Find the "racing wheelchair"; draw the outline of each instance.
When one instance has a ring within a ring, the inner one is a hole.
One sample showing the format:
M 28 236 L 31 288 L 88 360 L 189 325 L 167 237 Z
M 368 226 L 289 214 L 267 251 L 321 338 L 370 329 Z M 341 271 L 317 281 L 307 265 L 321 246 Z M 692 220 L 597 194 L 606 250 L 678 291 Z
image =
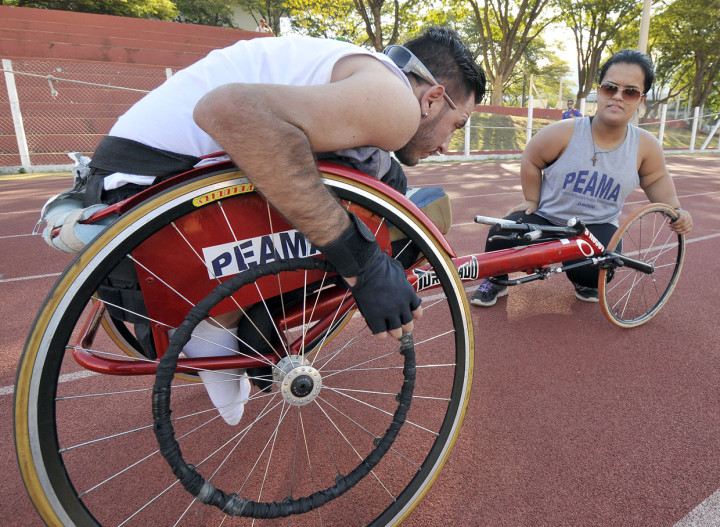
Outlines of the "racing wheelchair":
M 458 257 L 434 224 L 409 199 L 378 181 L 339 165 L 320 163 L 324 183 L 375 235 L 382 250 L 401 261 L 423 302 L 424 318 L 400 341 L 374 339 L 355 307 L 352 296 L 317 250 L 268 205 L 234 166 L 220 163 L 177 176 L 93 215 L 87 223 L 118 217 L 77 256 L 49 294 L 29 334 L 18 371 L 14 406 L 15 441 L 21 472 L 30 497 L 43 519 L 50 525 L 260 524 L 287 525 L 299 514 L 306 525 L 397 525 L 407 517 L 435 481 L 458 435 L 469 400 L 474 358 L 472 319 L 463 282 L 506 273 L 524 273 L 518 284 L 564 271 L 567 261 L 600 267 L 600 304 L 611 323 L 628 328 L 647 322 L 661 309 L 677 284 L 685 253 L 685 240 L 665 225 L 678 216 L 672 208 L 654 203 L 629 216 L 605 249 L 578 220 L 565 227 L 514 224 L 497 218 L 477 217 L 479 223 L 498 224 L 505 235 L 522 237 L 529 245 L 514 249 Z M 239 425 L 226 425 L 207 396 L 197 374 L 202 371 L 230 372 L 242 368 L 254 383 Z M 184 357 L 183 348 L 200 322 L 241 311 L 241 328 L 231 337 L 239 341 L 240 353 L 197 358 Z M 116 288 L 115 278 L 128 270 L 137 277 L 135 288 Z M 148 338 L 139 338 L 136 327 L 145 327 Z

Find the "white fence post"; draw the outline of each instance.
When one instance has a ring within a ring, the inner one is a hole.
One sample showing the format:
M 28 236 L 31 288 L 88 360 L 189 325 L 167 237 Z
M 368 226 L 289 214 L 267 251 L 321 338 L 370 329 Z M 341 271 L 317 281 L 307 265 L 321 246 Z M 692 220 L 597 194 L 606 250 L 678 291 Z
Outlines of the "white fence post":
M 700 150 L 705 150 L 708 145 L 714 136 L 715 132 L 717 131 L 720 126 L 720 119 L 718 119 L 718 120 L 712 129 L 709 133 L 707 138 L 701 147 Z
M 173 71 L 171 67 L 166 67 L 165 70 L 166 75 L 166 79 L 168 79 L 172 77 L 173 73 Z
M 662 147 L 664 137 L 664 133 L 666 120 L 667 110 L 667 104 L 661 104 L 661 111 L 660 126 L 658 134 L 658 140 Z
M 695 141 L 697 133 L 699 117 L 699 112 L 700 108 L 695 106 L 694 110 L 694 114 L 692 124 L 692 128 L 690 144 L 690 149 L 689 147 L 690 152 L 694 152 L 695 148 Z
M 530 90 L 530 94 L 528 98 L 527 124 L 526 135 L 527 136 L 526 143 L 530 141 L 532 137 L 532 132 L 533 110 L 533 97 L 532 90 Z
M 11 60 L 7 59 L 2 59 L 2 64 L 4 72 L 11 112 L 21 163 L 24 168 L 29 168 L 31 164 L 23 122 L 20 107 Z
M 464 133 L 464 156 L 470 156 L 471 124 L 471 117 L 465 122 Z M 471 116 L 472 118 L 472 113 Z

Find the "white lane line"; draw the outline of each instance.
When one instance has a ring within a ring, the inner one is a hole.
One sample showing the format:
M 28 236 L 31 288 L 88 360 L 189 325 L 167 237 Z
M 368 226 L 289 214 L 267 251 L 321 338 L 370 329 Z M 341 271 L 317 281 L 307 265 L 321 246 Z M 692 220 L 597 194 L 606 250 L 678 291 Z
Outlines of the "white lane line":
M 471 195 L 451 196 L 452 201 L 453 200 L 469 198 L 480 198 L 484 197 L 504 195 L 515 194 L 520 194 L 522 193 L 522 190 L 512 191 Z M 711 191 L 702 193 L 683 195 L 679 195 L 678 198 L 681 199 L 706 196 L 710 195 L 719 194 L 720 191 Z M 626 201 L 624 205 L 630 205 L 642 203 L 650 203 L 645 199 L 635 201 Z
M 682 195 L 678 195 L 679 200 L 680 199 L 705 196 L 712 195 L 720 193 L 720 191 L 710 191 L 708 192 L 698 193 L 694 194 Z M 626 201 L 625 203 L 626 205 L 633 204 L 645 203 L 649 204 L 646 199 L 636 201 Z
M 715 527 L 719 524 L 720 514 L 720 490 L 717 490 L 696 507 L 686 516 L 676 523 L 673 527 Z
M 69 382 L 97 375 L 100 375 L 98 373 L 88 370 L 83 370 L 74 373 L 61 375 L 59 378 L 59 383 Z M 14 391 L 14 385 L 10 385 L 8 386 L 0 387 L 0 396 L 13 395 Z M 430 302 L 444 298 L 445 294 L 437 294 L 430 296 L 423 296 L 423 301 Z M 465 292 L 468 293 L 472 292 L 476 289 L 477 285 L 473 285 L 465 287 Z M 354 317 L 360 316 L 359 313 L 355 313 Z
M 31 276 L 23 277 L 10 278 L 4 279 L 0 279 L 0 283 L 22 281 L 52 277 L 56 277 L 61 275 L 63 273 L 57 272 L 59 273 L 52 273 L 48 274 Z
M 69 374 L 61 376 L 61 382 L 65 382 L 90 376 L 96 373 L 88 371 L 82 371 L 73 374 Z M 37 276 L 0 280 L 0 283 L 7 282 L 57 276 L 62 273 L 55 273 L 53 274 L 41 275 Z M 716 233 L 685 241 L 691 243 L 720 237 L 720 233 Z M 0 387 L 0 396 L 4 395 L 13 394 L 14 386 L 12 386 Z M 432 301 L 440 298 L 444 295 L 435 295 L 427 297 L 422 297 L 427 301 Z M 720 489 L 712 496 L 718 503 L 720 509 Z M 466 292 L 474 291 L 477 285 L 472 285 L 464 287 Z M 452 226 L 476 225 L 473 221 L 472 223 L 455 224 Z M 689 527 L 697 524 L 691 524 L 684 525 L 676 524 L 676 527 Z M 699 527 L 706 524 L 698 524 Z M 716 526 L 718 524 L 712 524 Z
M 51 277 L 57 277 L 63 274 L 59 272 L 57 273 L 52 273 L 48 274 L 31 276 L 2 279 L 0 277 L 0 283 L 1 283 L 32 280 L 37 279 L 41 279 Z M 690 243 L 712 239 L 720 236 L 720 233 L 713 234 L 691 239 L 686 239 L 686 243 Z M 475 225 L 479 225 L 474 222 L 468 222 L 464 223 L 456 223 L 451 226 L 453 227 L 457 227 Z
M 471 198 L 480 198 L 484 197 L 504 195 L 515 194 L 521 194 L 521 189 L 516 191 L 512 191 L 492 193 L 483 194 L 469 195 L 455 196 L 451 196 L 452 201 L 453 200 Z
M 99 375 L 98 373 L 88 370 L 84 370 L 68 374 L 64 374 L 59 377 L 59 383 L 69 382 L 97 375 Z M 14 385 L 8 385 L 10 386 L 0 387 L 0 396 L 7 395 L 12 395 L 14 392 Z
M 686 238 L 686 244 L 702 241 L 704 241 L 715 238 L 719 237 L 720 233 L 711 234 L 695 238 L 689 239 Z M 456 223 L 452 224 L 452 227 L 456 227 L 476 225 L 482 225 L 484 224 L 479 224 L 474 222 Z
M 716 234 L 712 234 L 696 238 L 690 239 L 686 239 L 686 243 L 691 243 L 699 241 L 704 241 L 710 239 L 716 238 L 716 237 L 720 236 L 720 233 L 714 233 Z
M 0 239 L 14 238 L 21 237 L 26 237 L 37 236 L 40 234 L 35 234 L 30 233 L 26 234 L 6 235 L 0 236 Z

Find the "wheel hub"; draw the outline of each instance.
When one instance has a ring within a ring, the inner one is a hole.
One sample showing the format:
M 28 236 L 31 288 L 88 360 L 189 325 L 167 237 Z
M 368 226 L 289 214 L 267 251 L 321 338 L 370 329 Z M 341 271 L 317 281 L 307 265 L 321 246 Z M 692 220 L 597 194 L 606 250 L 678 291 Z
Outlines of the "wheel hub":
M 312 367 L 308 360 L 298 355 L 291 355 L 280 360 L 276 366 L 274 374 L 275 380 L 279 384 L 281 394 L 287 403 L 296 406 L 303 406 L 308 404 L 314 400 L 318 395 L 322 387 L 322 379 L 319 371 Z

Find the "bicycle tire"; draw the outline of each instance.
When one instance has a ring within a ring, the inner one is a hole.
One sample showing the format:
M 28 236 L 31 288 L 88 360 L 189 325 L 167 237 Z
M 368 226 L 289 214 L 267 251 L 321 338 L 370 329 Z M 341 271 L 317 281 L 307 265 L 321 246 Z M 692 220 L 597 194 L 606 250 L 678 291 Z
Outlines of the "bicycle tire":
M 177 480 L 158 452 L 149 411 L 152 376 L 89 375 L 70 358 L 73 341 L 98 285 L 119 261 L 159 230 L 196 212 L 193 198 L 248 182 L 236 170 L 207 176 L 170 189 L 127 212 L 78 255 L 49 294 L 29 334 L 17 374 L 14 407 L 15 442 L 19 465 L 28 494 L 44 521 L 50 525 L 143 525 L 178 521 L 187 524 L 224 517 L 218 509 L 197 503 L 177 484 Z M 314 347 L 312 360 L 321 365 L 328 381 L 341 378 L 344 383 L 322 392 L 328 400 L 300 410 L 289 407 L 280 421 L 280 411 L 261 409 L 275 392 L 253 391 L 238 430 L 221 421 L 200 384 L 173 380 L 173 410 L 186 458 L 201 470 L 210 472 L 213 483 L 270 502 L 311 494 L 316 479 L 326 487 L 373 447 L 397 392 L 387 386 L 398 385 L 397 344 L 372 338 L 362 320 L 357 317 L 332 326 L 332 342 Z M 459 433 L 469 399 L 473 361 L 473 343 L 470 312 L 462 284 L 448 254 L 416 218 L 399 203 L 375 189 L 326 173 L 325 183 L 344 203 L 365 208 L 406 233 L 433 265 L 440 288 L 431 297 L 423 293 L 425 315 L 416 323 L 415 344 L 418 351 L 417 381 L 408 416 L 393 446 L 370 474 L 338 498 L 302 516 L 304 524 L 397 525 L 413 510 L 435 481 Z M 222 451 L 232 465 L 232 471 L 210 454 L 245 426 L 255 437 L 242 443 L 242 449 Z M 315 436 L 301 457 L 296 451 L 290 463 L 290 446 L 302 447 L 301 433 Z M 93 352 L 113 351 L 114 342 L 102 335 Z M 280 423 L 275 433 L 269 432 L 271 418 Z M 235 196 L 217 200 L 222 204 L 245 196 Z M 262 520 L 260 525 L 276 525 L 276 520 Z M 265 473 L 253 468 L 265 464 Z
M 598 288 L 600 303 L 603 313 L 610 322 L 621 328 L 632 328 L 646 323 L 656 315 L 669 299 L 678 282 L 685 257 L 685 236 L 674 233 L 668 226 L 668 222 L 677 219 L 677 212 L 671 207 L 661 204 L 650 204 L 630 215 L 612 237 L 606 248 L 610 251 L 616 251 L 652 264 L 655 268 L 650 275 L 626 266 L 600 270 Z

